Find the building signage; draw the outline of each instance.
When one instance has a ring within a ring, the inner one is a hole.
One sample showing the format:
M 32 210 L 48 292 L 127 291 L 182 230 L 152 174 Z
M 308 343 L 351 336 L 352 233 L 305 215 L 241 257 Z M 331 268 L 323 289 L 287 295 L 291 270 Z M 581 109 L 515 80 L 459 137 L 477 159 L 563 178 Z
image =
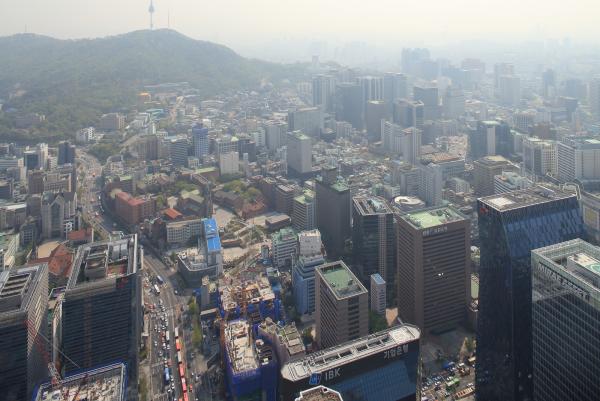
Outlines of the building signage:
M 422 232 L 422 236 L 425 237 L 432 235 L 444 233 L 448 231 L 448 226 L 446 225 L 442 225 L 444 226 L 435 227 L 427 229 Z
M 557 273 L 556 270 L 550 267 L 546 266 L 542 261 L 537 264 L 537 270 L 544 275 L 552 280 L 557 282 L 571 290 L 581 298 L 588 301 L 590 296 L 588 292 L 576 284 L 569 280 L 565 277 Z

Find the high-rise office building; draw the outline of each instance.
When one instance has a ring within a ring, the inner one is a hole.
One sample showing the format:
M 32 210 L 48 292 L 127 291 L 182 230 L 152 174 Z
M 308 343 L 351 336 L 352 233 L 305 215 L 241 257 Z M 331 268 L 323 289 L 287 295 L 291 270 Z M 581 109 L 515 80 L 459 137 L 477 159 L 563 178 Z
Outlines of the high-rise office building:
M 350 190 L 347 184 L 342 180 L 337 177 L 338 172 L 336 167 L 322 168 L 321 176 L 315 180 L 317 228 L 321 232 L 328 254 L 332 256 L 339 256 L 344 252 L 346 240 L 350 237 L 351 233 L 350 225 L 351 221 L 350 211 L 351 205 L 351 199 Z
M 267 121 L 265 124 L 266 142 L 266 146 L 270 151 L 274 151 L 278 149 L 286 143 L 286 135 L 288 130 L 288 126 L 286 122 L 280 121 Z
M 498 63 L 494 65 L 494 88 L 499 88 L 500 82 L 500 77 L 503 76 L 511 76 L 515 74 L 515 72 L 514 65 L 509 63 Z
M 391 303 L 395 296 L 396 270 L 395 266 L 396 254 L 395 233 L 393 211 L 385 199 L 377 197 L 361 197 L 353 197 L 353 223 L 352 232 L 354 261 L 355 271 L 365 286 L 369 283 L 372 275 L 378 273 L 386 280 L 388 299 Z
M 532 250 L 532 307 L 533 399 L 552 401 L 572 400 L 591 401 L 596 399 L 600 393 L 600 306 L 600 249 L 580 239 L 576 239 Z
M 398 124 L 405 128 L 412 127 L 423 128 L 424 120 L 424 104 L 420 101 L 413 101 L 405 99 L 399 99 L 393 105 L 393 119 L 394 123 Z
M 320 74 L 312 78 L 312 91 L 313 101 L 312 105 L 321 107 L 322 110 L 326 112 L 333 112 L 334 100 L 336 85 L 335 76 Z
M 413 98 L 415 101 L 419 101 L 423 103 L 423 120 L 437 120 L 440 116 L 440 112 L 439 99 L 438 88 L 434 86 L 430 86 L 416 85 L 413 89 Z
M 530 173 L 538 176 L 542 176 L 550 175 L 556 178 L 558 171 L 557 155 L 558 147 L 558 142 L 551 140 L 544 140 L 537 137 L 523 137 L 522 142 L 523 168 Z
M 449 86 L 446 90 L 443 97 L 443 113 L 446 118 L 455 119 L 464 114 L 465 110 L 465 97 L 464 93 L 460 87 L 454 86 Z
M 369 305 L 368 292 L 342 260 L 317 266 L 315 280 L 316 334 L 315 339 L 321 349 L 337 346 L 347 341 L 355 340 L 368 334 L 369 316 Z
M 291 219 L 293 227 L 299 231 L 312 230 L 316 227 L 315 204 L 315 196 L 314 191 L 306 189 L 303 193 L 295 197 L 294 196 Z
M 376 142 L 381 140 L 381 134 L 382 120 L 391 120 L 391 103 L 381 100 L 374 100 L 372 101 L 368 101 L 366 105 L 366 111 L 365 115 L 367 135 L 370 142 Z
M 294 131 L 287 134 L 287 155 L 288 173 L 289 173 L 301 176 L 312 172 L 312 145 L 311 138 L 303 133 L 302 131 Z
M 62 303 L 62 352 L 69 358 L 62 361 L 65 373 L 82 368 L 89 368 L 118 361 L 127 363 L 130 386 L 136 386 L 138 374 L 138 357 L 143 316 L 141 276 L 139 270 L 143 260 L 142 250 L 138 246 L 137 235 L 130 235 L 119 239 L 92 243 L 80 246 L 77 251 Z
M 521 93 L 520 78 L 516 76 L 512 75 L 500 75 L 498 82 L 498 97 L 500 102 L 508 106 L 516 106 L 520 103 L 521 97 Z
M 370 309 L 371 311 L 380 315 L 385 315 L 387 302 L 386 301 L 387 297 L 386 292 L 386 282 L 378 272 L 370 276 L 370 285 L 369 289 L 370 295 Z
M 324 385 L 339 392 L 345 400 L 378 401 L 406 401 L 418 399 L 420 330 L 415 326 L 404 324 L 386 330 L 308 355 L 301 359 L 285 364 L 281 370 L 280 395 L 282 400 L 292 400 L 302 391 Z
M 192 129 L 192 140 L 194 152 L 194 156 L 201 160 L 201 159 L 209 154 L 209 149 L 208 128 L 204 127 L 202 123 L 196 123 Z
M 76 146 L 71 144 L 69 141 L 61 141 L 58 146 L 58 165 L 70 164 L 74 164 L 76 155 L 75 156 L 76 150 Z
M 519 132 L 524 133 L 529 133 L 536 121 L 537 111 L 533 109 L 528 109 L 530 110 L 519 111 L 513 114 L 514 128 L 518 130 Z
M 0 399 L 7 401 L 16 401 L 29 400 L 35 387 L 39 382 L 47 377 L 49 357 L 49 345 L 47 341 L 48 289 L 48 266 L 43 264 L 33 266 L 17 268 L 0 272 L 0 361 Z
M 410 212 L 397 217 L 397 286 L 399 315 L 403 321 L 415 324 L 426 334 L 439 332 L 454 328 L 463 322 L 466 315 L 467 285 L 470 266 L 470 224 L 468 219 L 452 207 L 439 207 Z
M 397 100 L 409 97 L 408 89 L 408 85 L 407 78 L 405 74 L 392 72 L 384 73 L 384 92 L 383 99 L 389 104 L 393 104 Z
M 476 129 L 469 131 L 468 136 L 468 153 L 472 160 L 478 159 L 485 156 L 501 155 L 508 158 L 513 152 L 513 139 L 511 135 L 510 128 L 507 123 L 496 121 L 478 121 Z
M 296 234 L 290 227 L 284 228 L 271 235 L 273 265 L 278 268 L 282 268 L 286 267 L 290 269 L 297 257 L 298 249 L 298 239 Z
M 477 325 L 477 362 L 476 369 L 477 385 L 476 389 L 477 399 L 493 401 L 520 400 L 532 399 L 531 334 L 531 250 L 577 238 L 584 234 L 583 224 L 576 195 L 563 192 L 557 189 L 541 186 L 536 186 L 528 189 L 480 198 L 477 205 L 480 242 L 479 295 L 479 307 Z
M 321 133 L 324 128 L 324 114 L 320 107 L 307 107 L 288 112 L 288 118 L 287 122 L 289 131 L 299 131 L 313 138 L 319 138 Z
M 298 257 L 292 271 L 292 283 L 296 309 L 298 313 L 302 314 L 313 313 L 315 310 L 315 269 L 319 266 L 325 263 L 322 247 L 321 236 L 319 230 L 311 230 L 309 231 L 303 231 L 298 234 L 298 240 L 299 248 Z
M 441 205 L 443 200 L 442 193 L 444 182 L 444 173 L 440 164 L 434 163 L 430 163 L 426 165 L 418 164 L 416 168 L 417 190 L 416 195 L 421 199 L 426 202 L 427 206 L 437 206 Z M 405 175 L 407 185 L 412 185 L 414 177 L 412 170 Z M 414 195 L 412 191 L 409 194 Z
M 594 137 L 588 137 L 572 136 L 564 138 L 556 144 L 557 168 L 558 178 L 565 181 L 571 181 L 578 180 L 582 182 L 600 181 L 600 140 Z
M 362 90 L 362 104 L 365 108 L 367 101 L 378 100 L 383 100 L 384 90 L 384 82 L 383 77 L 371 76 L 363 76 L 356 79 L 357 83 L 361 86 Z
M 473 163 L 473 181 L 475 193 L 480 196 L 487 196 L 495 193 L 495 176 L 500 175 L 506 171 L 511 171 L 516 172 L 519 168 L 508 160 L 501 156 L 487 156 L 476 160 Z
M 598 120 L 600 119 L 600 78 L 595 78 L 590 81 L 589 85 L 588 100 L 590 110 L 593 116 Z
M 362 130 L 364 126 L 364 115 L 363 94 L 361 85 L 357 83 L 349 83 L 347 82 L 338 84 L 336 90 L 335 110 L 336 120 L 349 122 L 355 129 Z
M 183 136 L 177 136 L 175 137 L 170 137 L 166 138 L 168 146 L 169 157 L 174 166 L 186 166 L 188 158 L 188 148 L 189 146 L 187 138 Z

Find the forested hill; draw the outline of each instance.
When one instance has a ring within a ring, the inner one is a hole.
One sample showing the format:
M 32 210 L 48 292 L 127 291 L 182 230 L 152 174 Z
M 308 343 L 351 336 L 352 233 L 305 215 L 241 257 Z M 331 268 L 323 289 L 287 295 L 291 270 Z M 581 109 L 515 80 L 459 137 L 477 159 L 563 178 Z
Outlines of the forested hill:
M 70 135 L 77 129 L 95 122 L 102 113 L 130 105 L 135 101 L 135 95 L 143 85 L 167 82 L 187 81 L 207 97 L 229 89 L 235 89 L 255 86 L 264 78 L 277 82 L 285 78 L 293 78 L 300 74 L 301 68 L 297 66 L 288 66 L 243 58 L 227 47 L 209 42 L 192 39 L 172 30 L 144 30 L 100 39 L 62 40 L 31 34 L 22 34 L 0 38 L 0 98 L 4 97 L 4 110 L 13 108 L 23 112 L 30 111 L 44 113 L 48 119 L 38 130 L 37 135 L 51 139 L 55 136 Z M 8 112 L 0 116 L 0 137 L 11 137 L 28 134 L 14 130 L 14 122 Z M 23 95 L 7 100 L 8 93 L 18 93 Z

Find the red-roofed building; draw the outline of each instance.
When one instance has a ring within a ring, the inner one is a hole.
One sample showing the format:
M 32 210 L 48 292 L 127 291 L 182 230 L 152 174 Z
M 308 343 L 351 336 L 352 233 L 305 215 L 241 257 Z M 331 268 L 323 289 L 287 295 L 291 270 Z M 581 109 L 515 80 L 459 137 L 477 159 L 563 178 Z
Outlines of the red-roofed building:
M 183 216 L 180 212 L 173 208 L 168 208 L 164 210 L 163 213 L 168 219 L 172 220 L 176 220 L 182 217 Z
M 72 231 L 67 234 L 67 238 L 69 241 L 71 246 L 78 246 L 86 243 L 90 243 L 94 241 L 94 233 L 93 228 L 89 227 L 90 228 Z
M 52 251 L 48 257 L 30 260 L 27 265 L 35 265 L 41 263 L 48 263 L 49 279 L 49 289 L 66 286 L 68 279 L 70 275 L 74 256 L 74 251 L 65 245 L 65 243 L 61 243 Z
M 137 224 L 141 222 L 146 218 L 151 217 L 156 213 L 156 200 L 150 197 L 142 198 L 136 198 L 125 192 L 120 192 L 115 195 L 115 212 L 122 220 L 131 225 Z

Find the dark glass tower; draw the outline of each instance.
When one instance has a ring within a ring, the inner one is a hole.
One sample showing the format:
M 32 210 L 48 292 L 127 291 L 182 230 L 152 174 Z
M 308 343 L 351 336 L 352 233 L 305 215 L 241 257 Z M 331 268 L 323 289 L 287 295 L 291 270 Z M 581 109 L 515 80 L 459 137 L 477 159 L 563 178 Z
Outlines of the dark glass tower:
M 476 393 L 478 400 L 493 401 L 532 400 L 531 325 L 531 250 L 577 238 L 583 236 L 583 224 L 576 196 L 558 190 L 537 186 L 529 189 L 478 199 L 479 229 L 481 246 L 479 306 L 477 337 Z
M 352 230 L 354 263 L 358 277 L 365 286 L 369 286 L 371 274 L 379 273 L 386 282 L 387 303 L 391 305 L 395 297 L 396 287 L 396 252 L 394 218 L 392 210 L 385 199 L 377 197 L 361 197 L 353 197 L 353 225 Z

